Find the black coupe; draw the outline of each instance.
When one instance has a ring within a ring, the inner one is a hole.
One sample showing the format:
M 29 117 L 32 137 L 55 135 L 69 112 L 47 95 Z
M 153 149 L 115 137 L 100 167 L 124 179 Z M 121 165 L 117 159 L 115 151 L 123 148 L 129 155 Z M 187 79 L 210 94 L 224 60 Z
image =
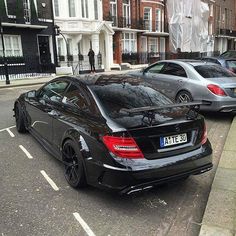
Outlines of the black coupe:
M 21 95 L 15 102 L 14 109 L 17 130 L 21 133 L 29 131 L 50 153 L 62 161 L 65 166 L 65 178 L 72 187 L 82 187 L 87 184 L 106 189 L 110 189 L 127 194 L 151 188 L 161 183 L 186 178 L 191 175 L 200 174 L 212 168 L 212 151 L 210 143 L 207 138 L 207 133 L 204 118 L 198 114 L 199 103 L 174 104 L 164 95 L 154 89 L 152 85 L 147 83 L 140 78 L 127 75 L 98 75 L 79 78 L 66 76 L 54 79 L 37 90 L 30 91 Z

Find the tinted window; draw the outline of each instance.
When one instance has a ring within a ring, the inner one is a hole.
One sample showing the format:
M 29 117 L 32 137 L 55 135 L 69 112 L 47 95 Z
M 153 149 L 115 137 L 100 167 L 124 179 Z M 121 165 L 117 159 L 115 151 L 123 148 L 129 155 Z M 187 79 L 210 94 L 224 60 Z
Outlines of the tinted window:
M 226 58 L 235 58 L 236 56 L 236 51 L 228 51 L 223 53 L 219 56 L 221 57 Z
M 230 69 L 234 72 L 236 72 L 236 60 L 229 60 L 225 63 L 227 63 L 227 67 Z
M 88 108 L 88 105 L 86 101 L 85 97 L 81 91 L 81 89 L 77 86 L 73 84 L 70 85 L 70 86 L 64 94 L 63 101 L 63 103 L 69 105 L 74 106 L 80 109 L 85 110 Z
M 216 59 L 212 58 L 202 58 L 203 61 L 214 63 L 219 64 L 221 63 Z
M 164 66 L 166 64 L 162 63 L 159 63 L 151 67 L 148 71 L 150 73 L 160 73 L 160 72 Z
M 65 91 L 69 84 L 69 82 L 63 81 L 57 81 L 50 83 L 43 87 L 40 91 L 38 95 L 38 98 L 46 100 L 50 100 L 56 102 L 57 102 L 61 101 L 63 92 Z
M 157 91 L 147 85 L 143 84 L 139 84 L 133 85 L 129 83 L 125 83 L 121 84 L 110 84 L 102 86 L 95 85 L 90 88 L 95 92 L 108 114 L 116 117 L 120 116 L 119 111 L 123 108 L 127 108 L 129 109 L 134 108 L 138 108 L 146 106 L 160 106 L 172 103 L 169 99 Z
M 169 63 L 162 69 L 161 73 L 163 74 L 174 75 L 174 76 L 187 77 L 187 75 L 184 69 L 180 65 L 173 63 Z
M 195 69 L 202 77 L 206 78 L 210 78 L 227 77 L 234 77 L 235 75 L 231 72 L 227 70 L 220 66 L 216 65 L 199 65 L 201 66 L 196 66 L 194 67 Z

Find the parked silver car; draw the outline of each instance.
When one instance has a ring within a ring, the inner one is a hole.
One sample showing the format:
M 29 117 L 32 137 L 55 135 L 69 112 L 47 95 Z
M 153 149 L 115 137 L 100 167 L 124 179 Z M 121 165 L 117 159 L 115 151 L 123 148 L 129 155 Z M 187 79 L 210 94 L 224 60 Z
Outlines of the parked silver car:
M 200 109 L 205 110 L 227 112 L 236 111 L 236 74 L 233 73 L 214 63 L 204 62 L 196 60 L 164 60 L 153 64 L 143 70 L 129 73 L 144 78 L 147 82 L 151 83 L 160 91 L 176 102 L 204 101 L 209 105 L 202 105 Z

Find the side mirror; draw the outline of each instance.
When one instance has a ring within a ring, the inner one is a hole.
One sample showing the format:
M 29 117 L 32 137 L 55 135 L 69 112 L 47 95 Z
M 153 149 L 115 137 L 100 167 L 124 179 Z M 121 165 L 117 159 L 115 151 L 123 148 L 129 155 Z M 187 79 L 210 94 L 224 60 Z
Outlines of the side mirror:
M 26 95 L 27 95 L 27 98 L 35 98 L 36 96 L 36 90 L 31 90 L 33 91 L 29 91 Z

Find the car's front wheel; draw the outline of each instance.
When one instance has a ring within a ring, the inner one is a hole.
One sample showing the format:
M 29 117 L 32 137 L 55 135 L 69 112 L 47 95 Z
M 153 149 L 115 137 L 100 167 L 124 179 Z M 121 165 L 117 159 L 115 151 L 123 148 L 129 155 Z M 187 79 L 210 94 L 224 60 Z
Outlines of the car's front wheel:
M 76 188 L 83 187 L 87 185 L 84 168 L 82 158 L 77 146 L 75 142 L 71 140 L 68 140 L 64 143 L 63 148 L 63 162 L 65 166 L 65 177 L 67 181 L 72 187 Z
M 16 103 L 14 109 L 15 115 L 16 127 L 18 132 L 21 133 L 26 133 L 27 131 L 25 124 L 24 115 L 21 107 L 19 103 Z
M 175 100 L 177 103 L 183 103 L 192 102 L 193 100 L 192 95 L 187 91 L 182 91 L 178 93 Z

